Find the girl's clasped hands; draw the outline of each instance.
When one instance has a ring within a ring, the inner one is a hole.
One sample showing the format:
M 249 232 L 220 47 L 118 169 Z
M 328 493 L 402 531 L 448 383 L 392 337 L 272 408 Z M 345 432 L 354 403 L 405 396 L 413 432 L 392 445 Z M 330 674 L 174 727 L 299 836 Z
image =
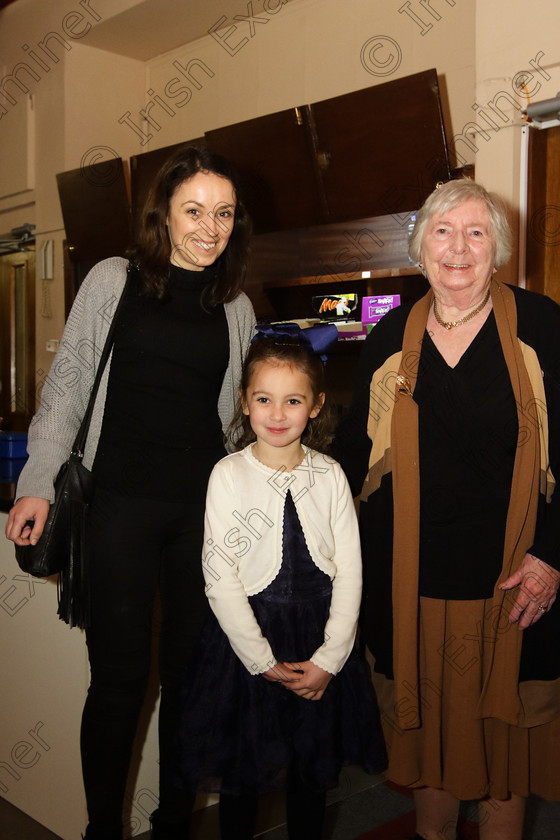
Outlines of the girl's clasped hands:
M 278 663 L 262 675 L 268 681 L 278 683 L 302 697 L 309 700 L 317 700 L 321 699 L 331 679 L 332 675 L 310 661 L 299 663 Z

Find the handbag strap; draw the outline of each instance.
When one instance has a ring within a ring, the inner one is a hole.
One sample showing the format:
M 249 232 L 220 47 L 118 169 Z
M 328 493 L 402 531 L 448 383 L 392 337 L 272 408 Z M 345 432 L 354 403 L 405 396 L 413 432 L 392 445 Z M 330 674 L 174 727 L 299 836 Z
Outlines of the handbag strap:
M 72 454 L 77 455 L 82 458 L 93 412 L 95 401 L 106 365 L 113 346 L 118 315 L 122 305 L 129 282 L 132 269 L 137 270 L 135 266 L 129 262 L 127 269 L 127 277 L 118 303 L 113 316 L 107 335 L 96 373 L 86 410 L 71 450 Z

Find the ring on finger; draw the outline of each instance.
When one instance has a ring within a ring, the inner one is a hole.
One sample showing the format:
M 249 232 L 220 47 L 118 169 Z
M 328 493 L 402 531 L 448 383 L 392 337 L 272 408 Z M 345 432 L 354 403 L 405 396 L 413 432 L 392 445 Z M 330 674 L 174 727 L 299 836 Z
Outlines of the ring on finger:
M 546 607 L 543 603 L 538 606 L 538 610 L 541 614 L 546 612 Z

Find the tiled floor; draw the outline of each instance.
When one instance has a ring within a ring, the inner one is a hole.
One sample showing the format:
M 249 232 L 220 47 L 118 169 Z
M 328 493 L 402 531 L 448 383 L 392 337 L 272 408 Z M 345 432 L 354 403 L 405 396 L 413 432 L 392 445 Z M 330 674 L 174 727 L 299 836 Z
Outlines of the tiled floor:
M 342 776 L 340 787 L 330 795 L 327 816 L 326 839 L 331 840 L 354 840 L 372 829 L 385 824 L 410 811 L 413 807 L 411 799 L 387 788 L 380 777 L 372 777 L 355 771 L 346 771 Z M 560 803 L 547 803 L 534 797 L 528 802 L 526 823 L 523 840 L 560 840 Z M 29 818 L 5 801 L 0 799 L 0 840 L 61 840 L 57 836 Z M 283 806 L 278 797 L 263 798 L 259 819 L 259 835 L 262 840 L 287 840 L 287 833 L 283 821 Z M 193 818 L 192 840 L 218 840 L 217 805 L 196 813 Z M 464 808 L 471 820 L 474 810 L 467 802 Z M 137 836 L 134 840 L 149 840 L 149 832 Z M 65 840 L 79 840 L 79 838 L 68 838 Z M 399 836 L 394 840 L 405 840 Z

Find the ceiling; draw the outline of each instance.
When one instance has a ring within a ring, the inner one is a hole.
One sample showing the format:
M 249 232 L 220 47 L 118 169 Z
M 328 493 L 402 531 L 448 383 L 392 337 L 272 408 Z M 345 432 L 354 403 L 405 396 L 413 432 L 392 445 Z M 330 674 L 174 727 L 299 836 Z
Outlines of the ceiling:
M 227 18 L 222 25 L 228 27 L 235 25 L 234 15 L 247 16 L 247 3 L 243 0 L 143 0 L 128 10 L 97 23 L 87 36 L 87 45 L 102 49 L 132 58 L 144 61 L 207 35 L 209 30 L 222 18 Z M 255 16 L 260 5 L 254 4 Z

